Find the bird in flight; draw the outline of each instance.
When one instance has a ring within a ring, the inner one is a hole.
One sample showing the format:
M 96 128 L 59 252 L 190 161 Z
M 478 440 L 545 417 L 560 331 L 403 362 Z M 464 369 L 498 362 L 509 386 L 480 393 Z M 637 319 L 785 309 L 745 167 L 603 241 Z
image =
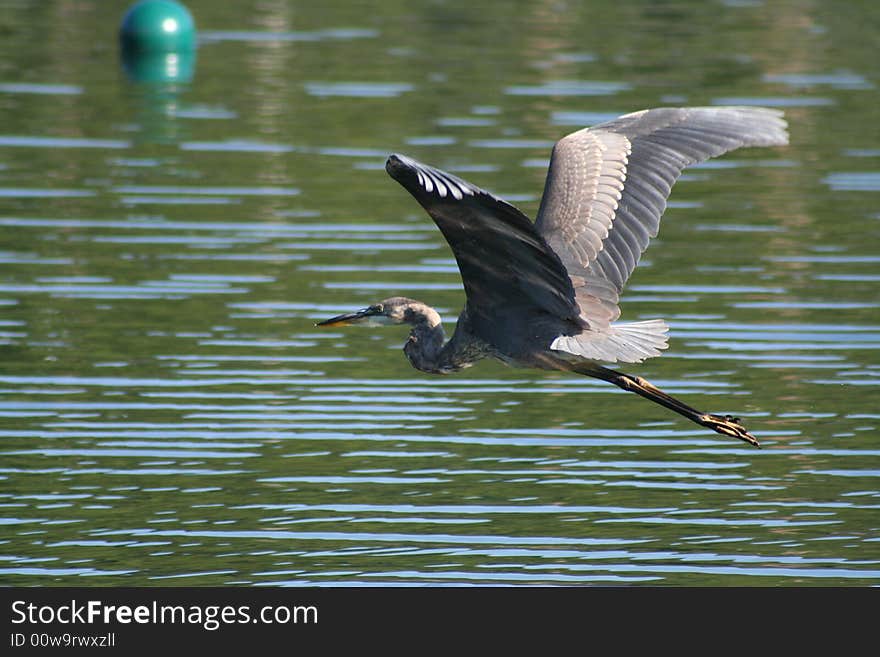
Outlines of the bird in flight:
M 753 107 L 697 107 L 647 109 L 568 134 L 554 145 L 538 215 L 534 223 L 516 207 L 454 175 L 398 154 L 389 156 L 385 168 L 428 212 L 450 245 L 461 274 L 467 300 L 451 338 L 447 341 L 439 314 L 425 303 L 404 297 L 392 297 L 358 311 L 333 317 L 317 326 L 408 324 L 412 329 L 403 350 L 412 365 L 421 372 L 451 374 L 489 356 L 514 366 L 571 372 L 601 379 L 659 404 L 710 430 L 760 446 L 736 417 L 700 412 L 666 393 L 644 379 L 606 367 L 603 363 L 639 363 L 666 350 L 668 325 L 661 319 L 621 323 L 618 302 L 623 288 L 658 229 L 672 185 L 685 167 L 742 147 L 785 145 L 788 141 L 787 124 L 780 111 Z

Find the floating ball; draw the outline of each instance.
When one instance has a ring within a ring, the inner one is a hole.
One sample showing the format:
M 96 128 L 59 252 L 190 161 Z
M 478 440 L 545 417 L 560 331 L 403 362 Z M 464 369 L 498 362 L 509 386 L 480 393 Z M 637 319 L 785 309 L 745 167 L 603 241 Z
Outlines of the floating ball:
M 185 6 L 174 0 L 142 0 L 129 8 L 124 17 L 119 31 L 122 63 L 128 78 L 138 82 L 187 82 L 193 77 L 195 62 L 196 29 L 192 16 Z
M 185 6 L 174 0 L 142 0 L 130 8 L 124 17 L 120 29 L 120 41 L 123 49 L 146 52 L 184 52 L 194 50 L 196 30 L 192 16 Z

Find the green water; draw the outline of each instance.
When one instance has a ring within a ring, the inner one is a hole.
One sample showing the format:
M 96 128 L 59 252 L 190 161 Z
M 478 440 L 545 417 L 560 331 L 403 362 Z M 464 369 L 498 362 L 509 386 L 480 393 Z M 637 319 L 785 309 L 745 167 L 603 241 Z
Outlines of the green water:
M 877 50 L 880 25 L 873 3 L 768 2 L 586 3 L 408 3 L 188 2 L 201 36 L 192 82 L 165 86 L 133 84 L 121 70 L 115 35 L 127 2 L 5 2 L 0 21 L 0 583 L 18 585 L 437 584 L 874 585 L 880 581 L 880 444 L 878 440 L 880 207 Z M 628 368 L 701 409 L 737 414 L 764 443 L 762 451 L 705 431 L 654 405 L 595 380 L 511 369 L 489 361 L 452 377 L 433 378 L 412 370 L 401 353 L 405 328 L 319 331 L 314 322 L 399 293 L 423 299 L 453 322 L 464 300 L 455 262 L 429 217 L 382 169 L 388 153 L 401 152 L 454 172 L 535 214 L 550 148 L 564 133 L 652 105 L 761 104 L 786 110 L 791 146 L 740 151 L 687 171 L 676 186 L 659 234 L 621 301 L 625 320 L 665 317 L 673 329 L 665 356 Z

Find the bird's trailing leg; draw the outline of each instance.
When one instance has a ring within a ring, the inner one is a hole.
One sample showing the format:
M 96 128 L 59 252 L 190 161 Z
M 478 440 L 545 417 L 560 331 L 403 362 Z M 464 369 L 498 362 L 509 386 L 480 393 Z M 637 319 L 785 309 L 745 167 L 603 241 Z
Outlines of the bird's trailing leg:
M 637 394 L 663 406 L 681 415 L 698 424 L 721 434 L 737 438 L 757 447 L 761 447 L 759 441 L 741 425 L 739 419 L 731 416 L 720 416 L 698 411 L 664 392 L 643 378 L 619 372 L 596 365 L 591 365 L 587 367 L 577 367 L 574 371 L 607 381 L 623 389 Z

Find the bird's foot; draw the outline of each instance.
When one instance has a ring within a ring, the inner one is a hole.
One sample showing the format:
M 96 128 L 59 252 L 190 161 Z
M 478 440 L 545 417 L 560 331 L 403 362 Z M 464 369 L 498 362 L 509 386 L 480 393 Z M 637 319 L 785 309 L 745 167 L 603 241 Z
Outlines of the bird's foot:
M 704 414 L 700 419 L 700 423 L 704 426 L 711 429 L 720 434 L 726 435 L 740 439 L 756 447 L 760 447 L 758 440 L 742 426 L 739 419 L 730 415 L 720 416 L 709 414 Z

